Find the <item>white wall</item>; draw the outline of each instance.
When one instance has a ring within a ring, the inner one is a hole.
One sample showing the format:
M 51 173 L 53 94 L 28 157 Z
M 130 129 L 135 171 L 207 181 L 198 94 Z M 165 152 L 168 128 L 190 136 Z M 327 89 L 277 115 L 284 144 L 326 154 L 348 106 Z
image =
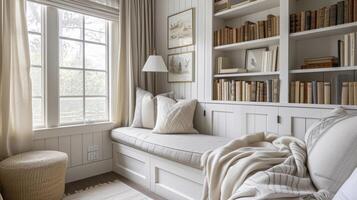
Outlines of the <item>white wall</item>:
M 157 87 L 159 92 L 170 91 L 174 91 L 176 95 L 176 98 L 193 98 L 203 100 L 205 96 L 205 91 L 203 86 L 205 81 L 205 70 L 211 68 L 209 67 L 205 68 L 205 49 L 207 49 L 205 40 L 206 40 L 205 30 L 206 26 L 206 12 L 207 0 L 156 0 L 156 46 L 158 54 L 162 55 L 166 61 L 169 54 L 191 51 L 195 51 L 195 80 L 191 83 L 167 83 L 167 74 L 163 73 L 158 75 Z M 195 45 L 189 47 L 179 48 L 171 50 L 168 50 L 167 43 L 167 18 L 171 15 L 191 8 L 195 8 L 196 26 L 196 40 Z
M 33 150 L 54 150 L 67 153 L 69 159 L 67 171 L 66 182 L 70 182 L 96 175 L 112 171 L 112 145 L 109 132 L 112 128 L 112 124 L 106 123 L 107 124 L 61 128 L 42 130 L 35 131 L 35 137 L 33 143 Z M 88 159 L 88 148 L 94 145 L 94 146 L 98 147 L 97 156 L 96 160 L 90 161 Z

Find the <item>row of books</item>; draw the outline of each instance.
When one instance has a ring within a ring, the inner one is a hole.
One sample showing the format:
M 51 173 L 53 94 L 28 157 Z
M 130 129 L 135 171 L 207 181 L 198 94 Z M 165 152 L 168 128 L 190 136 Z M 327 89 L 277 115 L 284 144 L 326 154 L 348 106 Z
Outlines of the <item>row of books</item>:
M 357 45 L 357 43 L 356 45 L 357 39 L 357 33 L 350 33 L 344 35 L 343 40 L 338 40 L 338 58 L 339 66 L 355 66 L 357 63 L 357 54 L 356 56 L 357 50 L 356 51 Z
M 278 79 L 269 80 L 263 81 L 247 81 L 235 80 L 219 79 L 214 81 L 215 91 L 214 95 L 216 100 L 223 101 L 237 101 L 258 102 L 272 102 L 276 103 L 279 102 L 280 84 Z
M 326 27 L 338 25 L 346 23 L 349 23 L 357 21 L 357 0 L 345 0 L 333 5 L 324 7 L 317 10 L 310 11 L 310 10 L 292 14 L 290 16 L 290 32 L 292 33 L 321 28 Z
M 331 97 L 331 92 L 332 88 L 330 82 L 323 82 L 313 81 L 309 82 L 293 81 L 290 85 L 290 102 L 293 103 L 319 104 L 332 104 Z M 336 94 L 339 99 L 334 103 L 345 105 L 357 105 L 357 82 L 342 82 L 341 88 L 335 88 L 335 91 L 341 94 Z M 334 87 L 340 87 L 339 85 Z
M 221 11 L 242 6 L 251 2 L 256 1 L 254 0 L 215 0 L 214 3 L 214 9 L 216 13 Z
M 293 81 L 290 85 L 290 102 L 292 103 L 296 103 L 317 104 L 331 104 L 331 83 L 329 82 L 323 82 L 313 81 L 309 82 Z
M 279 23 L 280 19 L 279 16 L 267 15 L 267 20 L 259 21 L 256 23 L 249 21 L 245 22 L 243 26 L 235 28 L 228 26 L 214 32 L 214 46 L 217 46 L 230 44 L 260 39 L 277 36 L 280 34 L 280 27 Z
M 342 85 L 341 102 L 342 105 L 357 105 L 357 82 L 343 82 Z

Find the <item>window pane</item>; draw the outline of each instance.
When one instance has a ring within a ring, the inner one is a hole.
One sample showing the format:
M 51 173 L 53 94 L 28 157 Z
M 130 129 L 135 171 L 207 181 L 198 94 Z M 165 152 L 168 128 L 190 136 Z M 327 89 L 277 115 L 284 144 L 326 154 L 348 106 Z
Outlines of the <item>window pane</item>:
M 26 11 L 27 17 L 28 31 L 34 32 L 41 33 L 41 16 L 42 14 L 41 9 L 41 5 L 39 4 L 34 3 L 30 2 L 27 2 L 27 6 Z
M 60 98 L 60 123 L 63 124 L 74 123 L 83 121 L 83 98 Z
M 64 69 L 60 69 L 60 95 L 63 96 L 83 96 L 83 71 L 79 70 L 72 70 Z
M 86 43 L 85 46 L 85 64 L 87 69 L 92 69 L 105 70 L 106 68 L 106 50 L 104 45 L 98 45 Z
M 41 41 L 41 35 L 29 34 L 29 39 L 30 55 L 31 65 L 36 65 L 41 66 L 42 64 L 41 59 L 42 61 L 41 50 L 41 46 L 42 48 Z
M 60 31 L 59 35 L 63 37 L 67 37 L 77 39 L 82 39 L 83 23 L 83 17 L 81 14 L 65 11 L 60 11 L 59 14 L 59 31 Z
M 62 67 L 81 68 L 82 68 L 83 62 L 83 55 L 82 57 L 83 51 L 83 46 L 81 42 L 72 41 L 68 40 L 61 39 L 60 42 L 60 66 Z
M 42 95 L 43 87 L 42 80 L 42 69 L 38 67 L 31 67 L 31 71 L 32 89 L 32 96 L 41 97 Z
M 33 126 L 36 127 L 43 126 L 44 124 L 44 120 L 43 115 L 44 117 L 43 107 L 44 109 L 43 103 L 41 98 L 33 98 L 32 100 L 32 104 L 33 122 Z
M 93 17 L 86 16 L 85 19 L 85 40 L 90 41 L 96 42 L 105 43 L 106 39 L 106 33 L 105 35 L 106 29 L 106 22 L 105 20 Z
M 107 99 L 105 98 L 88 98 L 87 96 L 86 101 L 86 111 L 85 109 L 86 117 L 86 121 L 104 121 L 108 119 L 107 108 Z
M 98 72 L 86 71 L 85 77 L 86 81 L 85 83 L 86 95 L 95 95 L 99 96 L 102 95 L 102 96 L 106 95 L 106 73 L 104 72 Z

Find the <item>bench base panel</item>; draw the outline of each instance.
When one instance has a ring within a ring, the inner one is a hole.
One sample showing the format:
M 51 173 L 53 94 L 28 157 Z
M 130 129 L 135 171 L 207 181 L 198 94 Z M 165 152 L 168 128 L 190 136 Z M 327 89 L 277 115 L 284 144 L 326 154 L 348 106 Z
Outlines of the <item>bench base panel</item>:
M 175 162 L 129 147 L 125 145 L 113 142 L 113 171 L 159 195 L 170 200 L 200 200 L 203 186 L 203 179 L 204 179 L 202 170 L 200 170 Z

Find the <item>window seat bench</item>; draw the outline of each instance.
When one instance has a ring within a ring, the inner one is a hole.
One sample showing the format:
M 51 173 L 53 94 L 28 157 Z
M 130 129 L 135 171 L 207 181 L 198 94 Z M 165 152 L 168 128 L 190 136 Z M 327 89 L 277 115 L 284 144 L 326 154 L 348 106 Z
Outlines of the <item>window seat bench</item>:
M 140 184 L 153 192 L 168 199 L 181 199 L 187 200 L 200 199 L 203 185 L 203 172 L 200 165 L 200 159 L 204 152 L 211 150 L 226 144 L 232 140 L 228 138 L 198 134 L 155 134 L 147 129 L 125 127 L 112 130 L 111 134 L 113 143 L 113 171 L 136 183 Z

